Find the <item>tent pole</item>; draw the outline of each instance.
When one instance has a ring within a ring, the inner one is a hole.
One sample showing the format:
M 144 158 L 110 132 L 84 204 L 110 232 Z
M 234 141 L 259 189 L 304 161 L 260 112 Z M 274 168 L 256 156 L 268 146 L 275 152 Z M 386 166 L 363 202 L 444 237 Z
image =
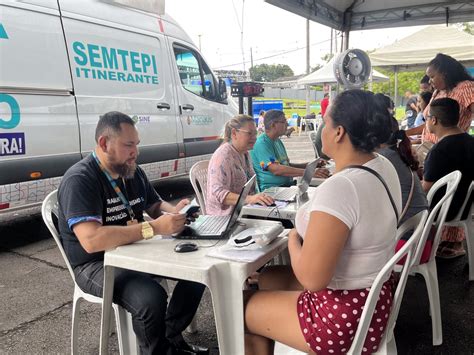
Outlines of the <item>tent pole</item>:
M 399 106 L 398 105 L 398 66 L 394 66 L 394 102 L 395 107 Z
M 310 22 L 308 18 L 306 21 L 306 75 L 310 75 Z M 310 85 L 306 85 L 306 115 L 308 115 L 311 113 L 310 110 Z

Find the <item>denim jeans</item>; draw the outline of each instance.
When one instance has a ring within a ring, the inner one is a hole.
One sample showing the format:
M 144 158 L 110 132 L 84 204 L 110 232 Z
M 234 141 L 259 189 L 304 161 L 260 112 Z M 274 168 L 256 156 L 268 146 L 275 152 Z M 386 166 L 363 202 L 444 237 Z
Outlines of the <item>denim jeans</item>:
M 181 333 L 191 322 L 199 305 L 205 286 L 201 284 L 189 281 L 178 281 L 167 308 L 167 293 L 160 284 L 160 278 L 153 275 L 129 270 L 116 268 L 114 276 L 115 280 L 113 302 L 125 308 L 132 316 L 133 327 L 142 354 L 167 354 L 171 343 L 182 338 Z M 74 272 L 78 286 L 84 291 L 102 298 L 103 290 L 103 261 L 97 261 L 75 267 Z

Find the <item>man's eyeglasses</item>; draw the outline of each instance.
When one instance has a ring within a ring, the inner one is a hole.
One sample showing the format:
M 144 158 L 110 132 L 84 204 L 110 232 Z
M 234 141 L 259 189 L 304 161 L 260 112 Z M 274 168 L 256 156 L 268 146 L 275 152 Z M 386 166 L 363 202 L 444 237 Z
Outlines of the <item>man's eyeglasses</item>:
M 238 129 L 238 131 L 246 133 L 251 137 L 256 137 L 257 135 L 257 131 L 251 131 L 240 129 Z

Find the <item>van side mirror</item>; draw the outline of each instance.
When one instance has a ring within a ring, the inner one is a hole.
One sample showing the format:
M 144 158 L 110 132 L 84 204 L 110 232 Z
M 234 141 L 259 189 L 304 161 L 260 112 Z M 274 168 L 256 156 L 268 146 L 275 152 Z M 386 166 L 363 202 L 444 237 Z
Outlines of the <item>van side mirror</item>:
M 219 78 L 218 89 L 219 101 L 226 101 L 227 97 L 227 90 L 225 81 L 223 79 Z

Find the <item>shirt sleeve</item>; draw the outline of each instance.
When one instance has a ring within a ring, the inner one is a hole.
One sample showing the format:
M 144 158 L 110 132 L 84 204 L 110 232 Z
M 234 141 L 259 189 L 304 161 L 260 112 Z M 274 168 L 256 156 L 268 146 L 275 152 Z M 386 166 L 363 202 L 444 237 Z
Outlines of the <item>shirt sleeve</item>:
M 446 163 L 444 157 L 445 155 L 442 150 L 439 146 L 434 146 L 428 153 L 424 163 L 424 175 L 423 177 L 425 181 L 430 182 L 435 182 L 450 172 L 446 168 Z
M 318 211 L 327 213 L 339 219 L 350 229 L 351 229 L 358 223 L 360 206 L 358 196 L 354 185 L 347 177 L 335 175 L 318 187 L 317 195 L 313 200 L 311 207 L 311 211 Z
M 231 158 L 223 154 L 225 150 L 220 150 L 215 153 L 211 159 L 208 169 L 208 186 L 210 187 L 207 192 L 207 193 L 212 195 L 221 204 L 223 204 L 225 198 L 231 189 Z
M 279 163 L 275 155 L 276 154 L 275 149 L 271 142 L 261 139 L 251 152 L 252 160 L 254 165 L 254 169 L 258 167 L 264 171 L 267 171 L 269 166 L 272 164 Z
M 75 224 L 87 221 L 95 221 L 102 223 L 102 217 L 103 204 L 101 199 L 96 197 L 102 194 L 97 184 L 90 183 L 85 176 L 77 175 L 72 175 L 62 182 L 60 191 L 59 192 L 59 201 L 60 207 L 70 228 L 72 228 Z

